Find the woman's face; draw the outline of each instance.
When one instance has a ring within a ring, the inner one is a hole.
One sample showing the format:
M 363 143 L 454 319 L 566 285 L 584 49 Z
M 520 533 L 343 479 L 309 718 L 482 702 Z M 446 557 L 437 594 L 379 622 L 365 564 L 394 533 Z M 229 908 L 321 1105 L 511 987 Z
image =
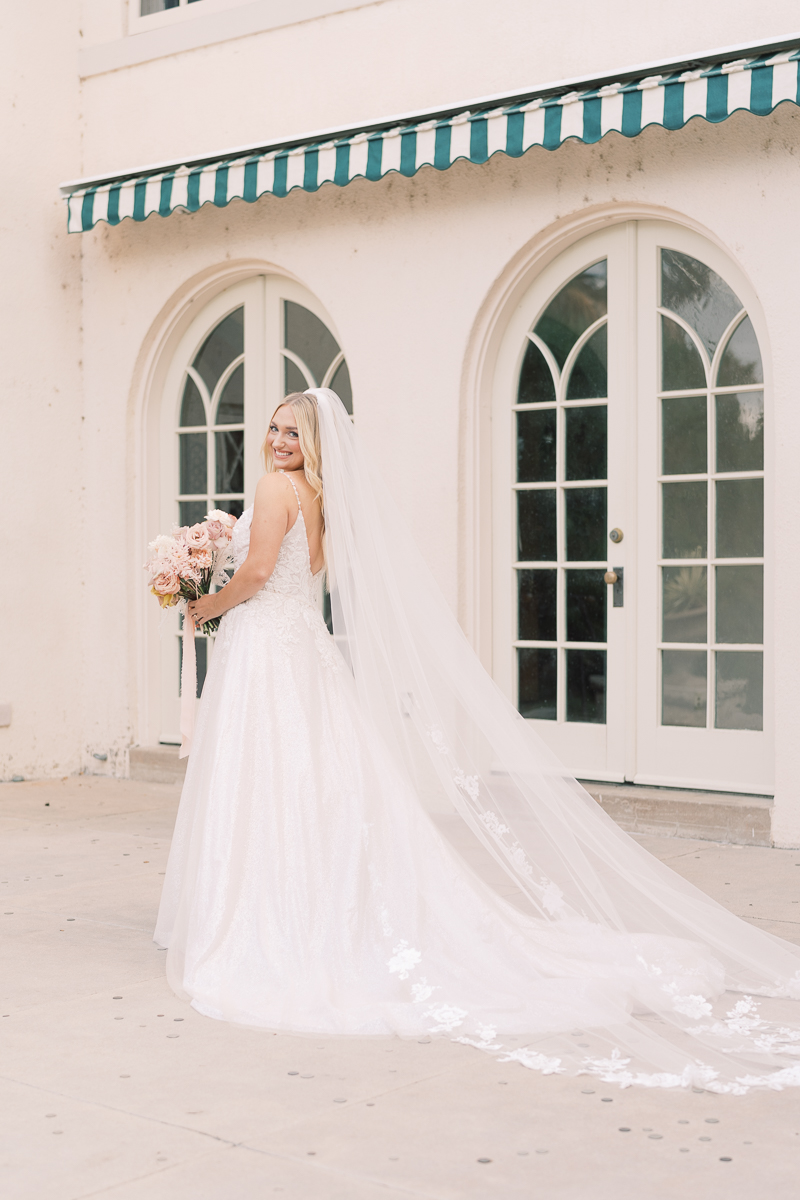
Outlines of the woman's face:
M 272 451 L 276 465 L 280 469 L 292 471 L 303 469 L 304 457 L 300 448 L 299 439 L 294 412 L 290 405 L 282 405 L 275 413 L 270 424 L 267 439 Z

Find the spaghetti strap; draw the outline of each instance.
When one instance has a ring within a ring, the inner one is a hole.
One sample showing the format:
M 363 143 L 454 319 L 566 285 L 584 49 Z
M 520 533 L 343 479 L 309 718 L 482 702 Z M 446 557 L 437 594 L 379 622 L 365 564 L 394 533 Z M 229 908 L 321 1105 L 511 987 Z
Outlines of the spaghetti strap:
M 283 474 L 284 476 L 290 484 L 294 492 L 298 505 L 298 517 L 303 517 L 302 508 L 299 492 L 293 479 L 286 472 L 281 470 L 279 473 Z

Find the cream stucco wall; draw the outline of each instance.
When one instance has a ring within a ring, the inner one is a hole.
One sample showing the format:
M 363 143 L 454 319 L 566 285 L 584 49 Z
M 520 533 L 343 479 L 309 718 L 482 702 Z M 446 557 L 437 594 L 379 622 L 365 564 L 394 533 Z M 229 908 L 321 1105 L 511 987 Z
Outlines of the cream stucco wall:
M 86 702 L 83 651 L 86 639 L 84 606 L 87 514 L 83 484 L 84 443 L 81 308 L 81 245 L 65 236 L 63 206 L 54 187 L 59 173 L 70 172 L 80 156 L 79 99 L 72 56 L 64 50 L 76 43 L 77 5 L 52 3 L 46 34 L 35 6 L 5 4 L 0 12 L 0 87 L 3 118 L 3 210 L 0 225 L 0 360 L 2 431 L 0 438 L 0 484 L 6 517 L 5 578 L 0 605 L 0 703 L 12 704 L 12 724 L 0 729 L 0 776 L 67 774 L 79 765 Z
M 541 245 L 576 236 L 581 222 L 656 212 L 704 231 L 740 264 L 764 309 L 774 383 L 775 625 L 776 837 L 800 845 L 796 605 L 800 574 L 796 545 L 800 506 L 794 483 L 800 428 L 794 345 L 800 307 L 795 294 L 799 111 L 788 104 L 766 120 L 741 113 L 715 128 L 697 120 L 677 133 L 652 128 L 631 142 L 613 134 L 594 147 L 574 144 L 490 163 L 348 186 L 172 215 L 67 238 L 54 187 L 59 180 L 465 98 L 787 31 L 794 6 L 729 4 L 724 6 L 679 4 L 642 22 L 640 5 L 532 7 L 512 0 L 492 5 L 414 0 L 388 0 L 318 20 L 80 80 L 68 54 L 79 6 L 56 4 L 52 35 L 21 12 L 11 33 L 21 51 L 3 86 L 15 90 L 21 113 L 12 128 L 30 187 L 10 198 L 2 247 L 16 287 L 4 289 L 3 495 L 26 514 L 16 533 L 14 578 L 35 578 L 37 586 L 6 589 L 0 700 L 14 703 L 13 724 L 0 730 L 0 777 L 49 775 L 81 769 L 125 773 L 128 744 L 155 740 L 153 647 L 158 615 L 144 593 L 141 564 L 150 529 L 145 499 L 157 455 L 147 419 L 170 342 L 192 299 L 246 271 L 274 270 L 302 281 L 330 312 L 350 362 L 359 422 L 450 601 L 478 645 L 491 617 L 480 575 L 485 571 L 486 456 L 476 413 L 484 401 L 492 354 L 518 281 Z M 114 37 L 107 5 L 85 0 L 81 10 L 85 42 L 100 45 Z

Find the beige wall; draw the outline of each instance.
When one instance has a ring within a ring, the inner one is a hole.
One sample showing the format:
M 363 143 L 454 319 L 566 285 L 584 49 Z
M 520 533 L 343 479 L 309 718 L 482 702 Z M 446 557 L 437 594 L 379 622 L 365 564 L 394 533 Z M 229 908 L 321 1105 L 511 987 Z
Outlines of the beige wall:
M 503 326 L 496 298 L 535 243 L 597 205 L 609 214 L 654 211 L 704 230 L 738 261 L 759 296 L 770 331 L 775 390 L 777 729 L 778 836 L 799 845 L 796 605 L 800 576 L 795 547 L 800 505 L 794 484 L 800 417 L 795 394 L 797 147 L 800 113 L 788 104 L 767 120 L 740 114 L 715 128 L 697 120 L 680 132 L 651 129 L 630 142 L 614 134 L 592 147 L 569 143 L 553 154 L 538 148 L 516 162 L 497 155 L 489 164 L 353 184 L 174 215 L 68 237 L 55 189 L 58 180 L 454 100 L 785 31 L 793 22 L 790 4 L 747 5 L 673 6 L 643 23 L 639 4 L 540 6 L 506 0 L 491 6 L 443 1 L 395 0 L 78 81 L 73 53 L 78 8 L 53 0 L 50 27 L 18 10 L 3 46 L 16 45 L 1 84 L 17 98 L 12 159 L 25 186 L 6 190 L 1 244 L 8 284 L 4 290 L 2 487 L 7 511 L 20 512 L 12 580 L 5 589 L 0 700 L 14 703 L 14 721 L 0 732 L 0 778 L 51 775 L 85 769 L 124 774 L 129 743 L 154 741 L 152 647 L 158 617 L 144 590 L 141 563 L 150 536 L 141 495 L 155 467 L 156 447 L 147 447 L 146 405 L 158 375 L 159 352 L 193 288 L 241 262 L 294 275 L 325 304 L 343 341 L 353 379 L 360 427 L 385 465 L 387 484 L 404 507 L 450 601 L 474 635 L 487 614 L 477 611 L 475 536 L 484 499 L 466 468 L 465 432 L 480 401 L 480 355 L 493 326 Z M 115 37 L 107 4 L 84 0 L 84 41 L 100 46 Z
M 72 56 L 64 50 L 75 45 L 78 5 L 68 0 L 52 5 L 46 28 L 36 5 L 5 4 L 0 12 L 0 87 L 3 118 L 3 196 L 0 226 L 0 414 L 0 484 L 6 529 L 0 628 L 0 702 L 13 704 L 12 726 L 0 728 L 0 776 L 66 774 L 78 766 L 87 708 L 84 671 L 86 559 L 88 552 L 83 470 L 85 438 L 82 365 L 80 240 L 66 238 L 63 206 L 55 186 L 59 174 L 71 172 L 80 155 L 78 90 Z

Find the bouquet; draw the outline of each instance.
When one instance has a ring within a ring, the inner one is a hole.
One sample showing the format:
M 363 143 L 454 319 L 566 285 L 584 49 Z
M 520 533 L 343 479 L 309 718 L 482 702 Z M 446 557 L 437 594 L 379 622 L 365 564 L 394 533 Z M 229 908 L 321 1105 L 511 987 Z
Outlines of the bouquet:
M 144 567 L 150 577 L 152 591 L 163 610 L 177 605 L 185 616 L 188 602 L 210 593 L 212 586 L 227 583 L 226 569 L 234 564 L 230 548 L 235 517 L 213 509 L 202 523 L 175 529 L 172 535 L 159 535 L 149 546 L 151 555 Z M 184 619 L 182 637 L 181 701 L 180 716 L 181 747 L 179 757 L 186 757 L 190 750 L 194 731 L 196 686 L 195 628 L 193 622 Z M 221 617 L 204 622 L 204 632 L 217 632 Z
M 151 555 L 144 567 L 150 576 L 151 590 L 164 610 L 177 604 L 185 616 L 187 602 L 209 594 L 213 586 L 227 582 L 226 569 L 232 564 L 230 546 L 235 518 L 219 510 L 211 510 L 203 522 L 175 529 L 172 535 L 160 535 L 148 546 Z M 204 623 L 204 632 L 217 632 L 221 618 L 214 618 Z

